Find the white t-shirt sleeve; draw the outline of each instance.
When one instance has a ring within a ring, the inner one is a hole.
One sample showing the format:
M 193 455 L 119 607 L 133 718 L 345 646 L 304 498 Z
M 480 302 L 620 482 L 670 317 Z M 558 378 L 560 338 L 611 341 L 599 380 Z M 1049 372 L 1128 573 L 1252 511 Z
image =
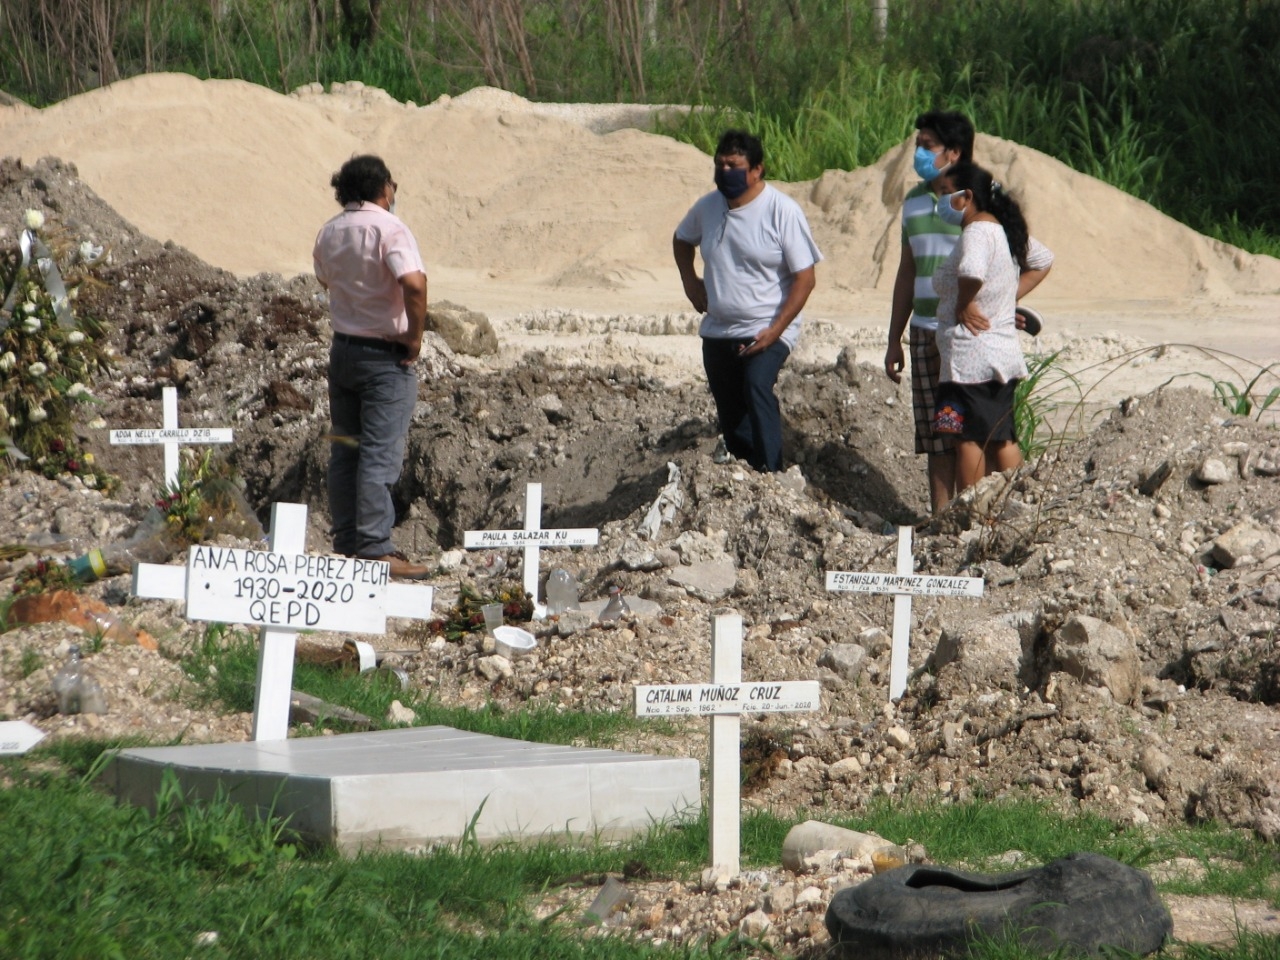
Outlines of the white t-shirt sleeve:
M 695 246 L 700 246 L 703 234 L 701 211 L 704 201 L 699 199 L 689 210 L 676 228 L 675 234 L 677 239 Z
M 1048 248 L 1034 237 L 1029 237 L 1026 260 L 1028 270 L 1045 270 L 1050 268 L 1054 261 L 1054 255 Z
M 988 277 L 995 248 L 990 232 L 975 230 L 965 230 L 960 241 L 960 255 L 957 265 L 957 275 L 963 278 L 984 280 Z
M 803 212 L 798 205 L 788 204 L 783 207 L 784 212 L 781 225 L 781 237 L 784 259 L 788 269 L 793 275 L 812 267 L 823 258 L 814 240 Z

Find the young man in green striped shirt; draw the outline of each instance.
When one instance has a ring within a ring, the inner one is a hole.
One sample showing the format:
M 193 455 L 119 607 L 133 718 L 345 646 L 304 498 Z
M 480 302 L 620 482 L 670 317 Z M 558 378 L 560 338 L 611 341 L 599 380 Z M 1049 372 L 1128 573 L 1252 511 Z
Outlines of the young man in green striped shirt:
M 932 282 L 933 271 L 948 257 L 960 238 L 961 228 L 946 225 L 937 214 L 938 190 L 946 170 L 961 161 L 972 162 L 974 127 L 967 117 L 957 112 L 928 112 L 916 118 L 915 170 L 923 181 L 906 195 L 902 217 L 902 251 L 892 297 L 891 320 L 885 362 L 886 374 L 895 382 L 900 382 L 905 362 L 902 339 L 910 321 L 911 380 L 916 453 L 926 455 L 932 513 L 936 514 L 954 497 L 956 476 L 953 440 L 932 432 L 934 405 L 940 374 L 940 360 L 935 341 L 937 298 Z

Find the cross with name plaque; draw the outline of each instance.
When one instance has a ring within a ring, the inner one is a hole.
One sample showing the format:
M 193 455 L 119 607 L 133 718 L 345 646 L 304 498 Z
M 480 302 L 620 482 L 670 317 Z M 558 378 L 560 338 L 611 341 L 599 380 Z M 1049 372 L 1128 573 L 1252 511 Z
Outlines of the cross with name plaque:
M 538 603 L 540 549 L 598 545 L 600 532 L 595 528 L 541 529 L 542 483 L 529 483 L 526 487 L 524 518 L 524 530 L 464 531 L 464 548 L 470 550 L 482 549 L 517 548 L 523 549 L 523 589 L 531 596 L 536 607 Z
M 233 431 L 229 428 L 179 428 L 177 392 L 175 387 L 164 387 L 162 393 L 163 415 L 163 429 L 114 429 L 109 432 L 109 442 L 113 445 L 164 445 L 165 485 L 170 489 L 176 489 L 178 482 L 179 458 L 179 445 L 212 444 L 232 443 Z
M 307 507 L 299 504 L 275 503 L 272 508 L 268 551 L 226 548 L 202 544 L 190 546 L 186 566 L 135 563 L 132 594 L 139 597 L 185 601 L 187 620 L 259 625 L 260 649 L 257 672 L 253 727 L 253 741 L 287 740 L 296 634 L 302 629 L 372 634 L 385 634 L 387 616 L 424 619 L 431 615 L 433 587 L 390 582 L 388 562 L 305 553 Z
M 890 701 L 899 699 L 905 693 L 913 596 L 949 596 L 982 598 L 984 589 L 983 578 L 924 575 L 914 575 L 912 539 L 913 527 L 899 526 L 896 570 L 894 574 L 827 571 L 825 588 L 830 591 L 894 595 L 894 609 L 889 694 Z
M 741 669 L 743 622 L 740 614 L 713 615 L 712 684 L 642 685 L 635 686 L 636 717 L 677 716 L 710 718 L 711 781 L 710 786 L 710 860 L 712 869 L 735 877 L 740 871 L 740 734 L 742 713 L 812 712 L 820 708 L 820 684 L 816 681 L 786 681 L 742 682 Z

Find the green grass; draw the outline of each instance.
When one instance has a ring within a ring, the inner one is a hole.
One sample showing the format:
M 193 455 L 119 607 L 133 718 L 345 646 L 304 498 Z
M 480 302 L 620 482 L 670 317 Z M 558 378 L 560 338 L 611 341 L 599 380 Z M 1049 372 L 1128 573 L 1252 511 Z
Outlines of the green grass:
M 218 957 L 449 957 L 610 958 L 731 955 L 725 945 L 696 944 L 658 949 L 625 939 L 579 937 L 574 914 L 544 922 L 535 919 L 530 907 L 544 892 L 561 886 L 593 888 L 607 874 L 641 870 L 653 877 L 690 881 L 703 866 L 708 840 L 706 820 L 659 829 L 624 844 L 482 846 L 467 840 L 417 856 L 381 852 L 350 859 L 297 846 L 280 820 L 250 821 L 224 800 L 185 804 L 171 781 L 161 790 L 155 814 L 116 804 L 92 785 L 92 776 L 65 773 L 63 748 L 44 749 L 0 765 L 13 784 L 0 792 L 0 955 L 8 957 L 179 957 L 191 955 L 197 937 L 214 930 L 218 940 L 197 955 Z M 1191 856 L 1211 864 L 1202 880 L 1166 884 L 1167 890 L 1277 899 L 1275 851 L 1241 833 L 1206 826 L 1155 833 L 1123 829 L 1095 816 L 1060 817 L 1039 804 L 1002 802 L 905 807 L 885 801 L 855 817 L 822 817 L 898 841 L 919 840 L 937 862 L 979 865 L 1014 847 L 1040 862 L 1077 850 L 1093 850 L 1142 867 L 1172 855 Z M 742 823 L 745 865 L 776 865 L 782 840 L 794 821 L 755 811 Z M 1273 960 L 1274 940 L 1243 938 L 1233 954 L 1244 960 Z M 997 960 L 1008 945 L 989 944 L 975 955 Z

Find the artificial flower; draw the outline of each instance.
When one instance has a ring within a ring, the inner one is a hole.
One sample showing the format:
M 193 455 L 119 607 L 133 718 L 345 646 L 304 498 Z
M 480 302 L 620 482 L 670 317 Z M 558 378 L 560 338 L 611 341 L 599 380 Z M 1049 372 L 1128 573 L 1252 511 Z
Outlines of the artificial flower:
M 38 318 L 33 316 L 29 316 L 24 319 L 23 324 L 25 330 L 29 333 L 34 333 L 40 330 L 42 326 L 42 321 Z
M 46 340 L 42 351 L 46 361 L 50 364 L 54 364 L 58 362 L 60 357 L 56 347 L 53 342 Z
M 72 344 L 81 344 L 85 339 L 85 334 L 80 331 L 72 331 L 67 335 L 68 342 Z
M 35 377 L 39 377 L 43 376 L 47 373 L 48 369 L 45 363 L 37 361 L 31 364 L 28 369 L 30 374 Z
M 16 356 L 11 350 L 0 356 L 0 371 L 6 372 L 12 369 L 16 363 Z
M 78 397 L 89 393 L 87 388 L 82 382 L 75 382 L 70 386 L 66 392 L 68 397 Z
M 45 219 L 44 215 L 41 211 L 34 209 L 29 209 L 25 211 L 24 219 L 24 223 L 27 228 L 34 231 L 40 230 L 45 225 Z
M 87 426 L 91 429 L 103 429 L 107 426 L 105 419 L 98 417 L 90 421 Z
M 24 302 L 23 307 L 24 312 L 29 315 L 34 314 L 37 308 L 37 304 L 29 300 Z
M 38 406 L 30 411 L 29 416 L 31 422 L 36 423 L 44 422 L 48 418 L 48 414 L 42 406 Z

